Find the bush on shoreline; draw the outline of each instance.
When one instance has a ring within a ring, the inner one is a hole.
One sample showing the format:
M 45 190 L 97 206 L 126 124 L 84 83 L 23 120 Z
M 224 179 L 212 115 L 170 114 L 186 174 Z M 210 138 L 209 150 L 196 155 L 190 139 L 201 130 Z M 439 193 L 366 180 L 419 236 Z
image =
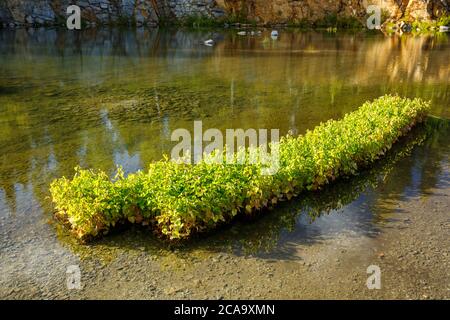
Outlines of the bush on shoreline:
M 388 95 L 363 104 L 359 109 L 346 115 L 340 120 L 330 120 L 299 137 L 287 136 L 282 138 L 279 144 L 280 168 L 274 175 L 261 175 L 262 164 L 246 162 L 242 164 L 209 163 L 207 158 L 196 165 L 177 163 L 166 159 L 149 164 L 149 169 L 125 176 L 120 168 L 112 180 L 103 172 L 76 168 L 75 176 L 71 179 L 63 177 L 53 181 L 50 190 L 56 210 L 56 217 L 62 221 L 83 241 L 107 232 L 118 223 L 137 223 L 150 226 L 157 233 L 171 239 L 181 239 L 189 237 L 193 233 L 211 229 L 239 214 L 254 214 L 265 208 L 274 206 L 277 202 L 292 198 L 306 190 L 316 190 L 340 177 L 355 174 L 359 168 L 369 165 L 385 154 L 399 138 L 405 135 L 417 122 L 421 122 L 429 109 L 429 103 L 416 99 L 412 100 Z

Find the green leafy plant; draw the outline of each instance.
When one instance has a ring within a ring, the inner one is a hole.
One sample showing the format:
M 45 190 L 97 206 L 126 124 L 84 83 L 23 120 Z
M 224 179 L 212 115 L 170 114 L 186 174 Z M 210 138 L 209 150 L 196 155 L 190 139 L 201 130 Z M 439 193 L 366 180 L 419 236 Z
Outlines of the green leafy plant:
M 388 95 L 363 104 L 358 110 L 346 115 L 340 120 L 330 120 L 301 136 L 295 137 L 289 135 L 282 138 L 279 144 L 280 169 L 273 175 L 261 174 L 262 163 L 250 161 L 250 149 L 241 150 L 246 160 L 241 164 L 211 163 L 207 157 L 197 165 L 179 163 L 165 159 L 150 164 L 148 170 L 125 176 L 120 168 L 112 180 L 103 172 L 76 168 L 75 176 L 70 180 L 64 177 L 53 181 L 50 190 L 56 210 L 56 217 L 65 223 L 81 239 L 85 240 L 107 232 L 118 223 L 137 223 L 151 226 L 157 233 L 172 239 L 185 239 L 193 233 L 211 229 L 239 214 L 252 215 L 281 201 L 289 200 L 304 191 L 317 190 L 332 182 L 339 177 L 356 174 L 359 169 L 372 163 L 384 155 L 400 137 L 404 136 L 415 124 L 424 120 L 430 104 L 419 99 L 412 100 Z
M 207 28 L 218 27 L 223 25 L 223 22 L 219 19 L 215 19 L 211 17 L 199 15 L 193 15 L 188 17 L 187 17 L 179 21 L 179 25 L 191 28 Z
M 435 20 L 416 20 L 411 23 L 413 30 L 414 33 L 431 33 L 438 32 L 440 27 L 443 26 L 450 26 L 450 16 L 446 15 L 442 15 L 439 19 Z
M 330 13 L 321 19 L 313 23 L 313 26 L 319 28 L 328 28 L 351 29 L 358 29 L 362 28 L 363 24 L 356 17 L 352 16 L 339 16 L 334 13 Z
M 438 26 L 450 26 L 450 15 L 442 15 L 438 20 L 437 22 Z

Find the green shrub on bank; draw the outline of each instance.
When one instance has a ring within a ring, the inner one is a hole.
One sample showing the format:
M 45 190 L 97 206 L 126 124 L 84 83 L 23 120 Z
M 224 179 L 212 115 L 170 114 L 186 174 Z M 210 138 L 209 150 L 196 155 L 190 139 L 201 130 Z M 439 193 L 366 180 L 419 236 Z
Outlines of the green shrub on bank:
M 193 28 L 206 28 L 219 27 L 223 26 L 223 23 L 221 19 L 215 19 L 207 16 L 197 15 L 192 15 L 194 16 L 189 16 L 179 21 L 178 22 L 179 25 L 188 27 Z
M 174 21 L 168 21 L 169 25 L 180 26 L 197 29 L 198 28 L 221 28 L 227 25 L 229 26 L 237 24 L 241 24 L 249 26 L 256 27 L 258 23 L 254 20 L 249 19 L 244 15 L 228 15 L 224 17 L 220 18 L 215 18 L 203 15 L 193 15 Z
M 450 16 L 448 15 L 444 15 L 439 18 L 440 19 L 428 21 L 430 20 L 417 20 L 413 21 L 411 25 L 412 25 L 413 32 L 437 32 L 441 26 L 450 26 Z
M 449 26 L 450 28 L 450 15 L 442 15 L 438 20 L 437 24 L 439 25 L 437 26 Z
M 106 232 L 118 223 L 128 222 L 149 225 L 157 232 L 171 239 L 185 238 L 196 232 L 212 228 L 239 214 L 253 214 L 264 208 L 273 206 L 279 201 L 289 199 L 306 190 L 316 190 L 339 177 L 355 174 L 360 167 L 369 165 L 383 155 L 400 137 L 404 135 L 418 122 L 422 121 L 430 105 L 418 99 L 411 100 L 393 96 L 384 96 L 362 106 L 339 121 L 330 120 L 301 136 L 287 136 L 282 138 L 279 144 L 280 168 L 274 175 L 263 175 L 261 171 L 262 165 L 249 163 L 249 151 L 245 150 L 246 161 L 242 164 L 210 163 L 207 158 L 196 165 L 177 163 L 166 159 L 150 164 L 149 169 L 125 176 L 120 170 L 112 180 L 105 173 L 77 168 L 73 179 L 61 178 L 52 182 L 50 189 L 56 209 L 56 216 L 67 224 L 79 238 L 86 239 Z
M 328 28 L 349 29 L 360 29 L 363 27 L 363 23 L 353 16 L 339 16 L 333 12 L 332 14 L 326 15 L 323 19 L 313 22 L 312 25 L 313 27 L 322 28 Z

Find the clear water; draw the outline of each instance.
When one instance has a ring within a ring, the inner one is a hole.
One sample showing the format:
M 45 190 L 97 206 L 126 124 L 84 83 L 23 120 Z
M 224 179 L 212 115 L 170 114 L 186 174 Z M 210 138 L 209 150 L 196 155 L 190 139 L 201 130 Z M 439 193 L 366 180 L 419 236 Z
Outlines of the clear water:
M 32 30 L 0 30 L 0 251 L 3 282 L 23 284 L 35 279 L 48 279 L 46 268 L 87 257 L 103 259 L 105 246 L 125 252 L 138 245 L 158 256 L 171 248 L 143 230 L 130 229 L 110 236 L 88 247 L 77 244 L 57 225 L 52 222 L 48 187 L 53 178 L 72 175 L 75 165 L 102 169 L 112 173 L 119 164 L 128 172 L 136 171 L 171 150 L 170 133 L 177 128 L 193 129 L 193 120 L 203 120 L 204 128 L 278 128 L 283 134 L 289 131 L 299 134 L 330 118 L 340 118 L 366 101 L 387 93 L 432 100 L 432 114 L 443 119 L 450 119 L 450 39 L 447 35 L 415 37 L 388 37 L 381 34 L 284 31 L 276 41 L 270 40 L 270 30 L 257 37 L 239 37 L 235 31 L 131 30 L 92 30 L 76 33 L 51 29 Z M 398 197 L 425 196 L 430 188 L 449 188 L 448 155 L 448 120 L 442 120 L 424 142 L 400 160 L 387 160 L 360 176 L 332 187 L 322 195 L 312 194 L 284 205 L 255 221 L 242 221 L 184 245 L 186 250 L 228 250 L 286 259 L 292 258 L 296 247 L 324 236 L 331 237 L 345 230 L 375 235 L 390 214 L 383 205 Z M 216 39 L 213 47 L 203 46 L 202 41 L 211 38 Z

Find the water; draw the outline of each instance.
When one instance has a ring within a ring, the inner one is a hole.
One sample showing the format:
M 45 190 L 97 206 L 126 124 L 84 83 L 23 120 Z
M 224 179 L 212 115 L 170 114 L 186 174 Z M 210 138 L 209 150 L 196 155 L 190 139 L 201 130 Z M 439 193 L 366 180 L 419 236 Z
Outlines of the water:
M 160 158 L 172 149 L 171 132 L 177 128 L 193 129 L 193 120 L 202 120 L 204 128 L 278 128 L 283 135 L 289 131 L 299 134 L 330 118 L 340 118 L 366 101 L 387 93 L 432 100 L 432 114 L 443 119 L 450 119 L 450 39 L 445 35 L 401 38 L 367 33 L 282 32 L 276 41 L 270 40 L 270 29 L 260 37 L 239 37 L 235 31 L 131 30 L 106 29 L 77 32 L 49 29 L 0 31 L 0 235 L 1 297 L 68 297 L 64 284 L 65 268 L 71 264 L 82 264 L 94 283 L 101 283 L 97 263 L 109 266 L 122 262 L 132 275 L 132 268 L 127 263 L 135 253 L 144 255 L 145 266 L 153 268 L 156 260 L 178 253 L 171 261 L 187 261 L 207 259 L 218 252 L 229 252 L 237 259 L 250 254 L 264 260 L 300 260 L 299 250 L 323 240 L 341 237 L 376 239 L 396 213 L 392 203 L 430 197 L 449 188 L 448 154 L 448 120 L 436 121 L 425 137 L 419 129 L 412 137 L 425 140 L 409 152 L 405 151 L 414 140 L 406 141 L 386 160 L 356 178 L 342 181 L 319 194 L 306 195 L 252 221 L 241 221 L 178 247 L 162 242 L 144 230 L 135 228 L 119 231 L 89 246 L 79 245 L 58 225 L 53 222 L 48 187 L 53 178 L 72 175 L 75 165 L 114 172 L 116 165 L 122 165 L 126 172 L 133 172 Z M 79 297 L 111 297 L 105 285 L 103 295 L 92 286 L 79 293 Z M 215 45 L 209 48 L 200 43 L 209 38 L 215 39 Z M 122 279 L 117 272 L 107 271 L 110 278 Z M 118 290 L 112 297 L 119 297 L 126 291 Z

